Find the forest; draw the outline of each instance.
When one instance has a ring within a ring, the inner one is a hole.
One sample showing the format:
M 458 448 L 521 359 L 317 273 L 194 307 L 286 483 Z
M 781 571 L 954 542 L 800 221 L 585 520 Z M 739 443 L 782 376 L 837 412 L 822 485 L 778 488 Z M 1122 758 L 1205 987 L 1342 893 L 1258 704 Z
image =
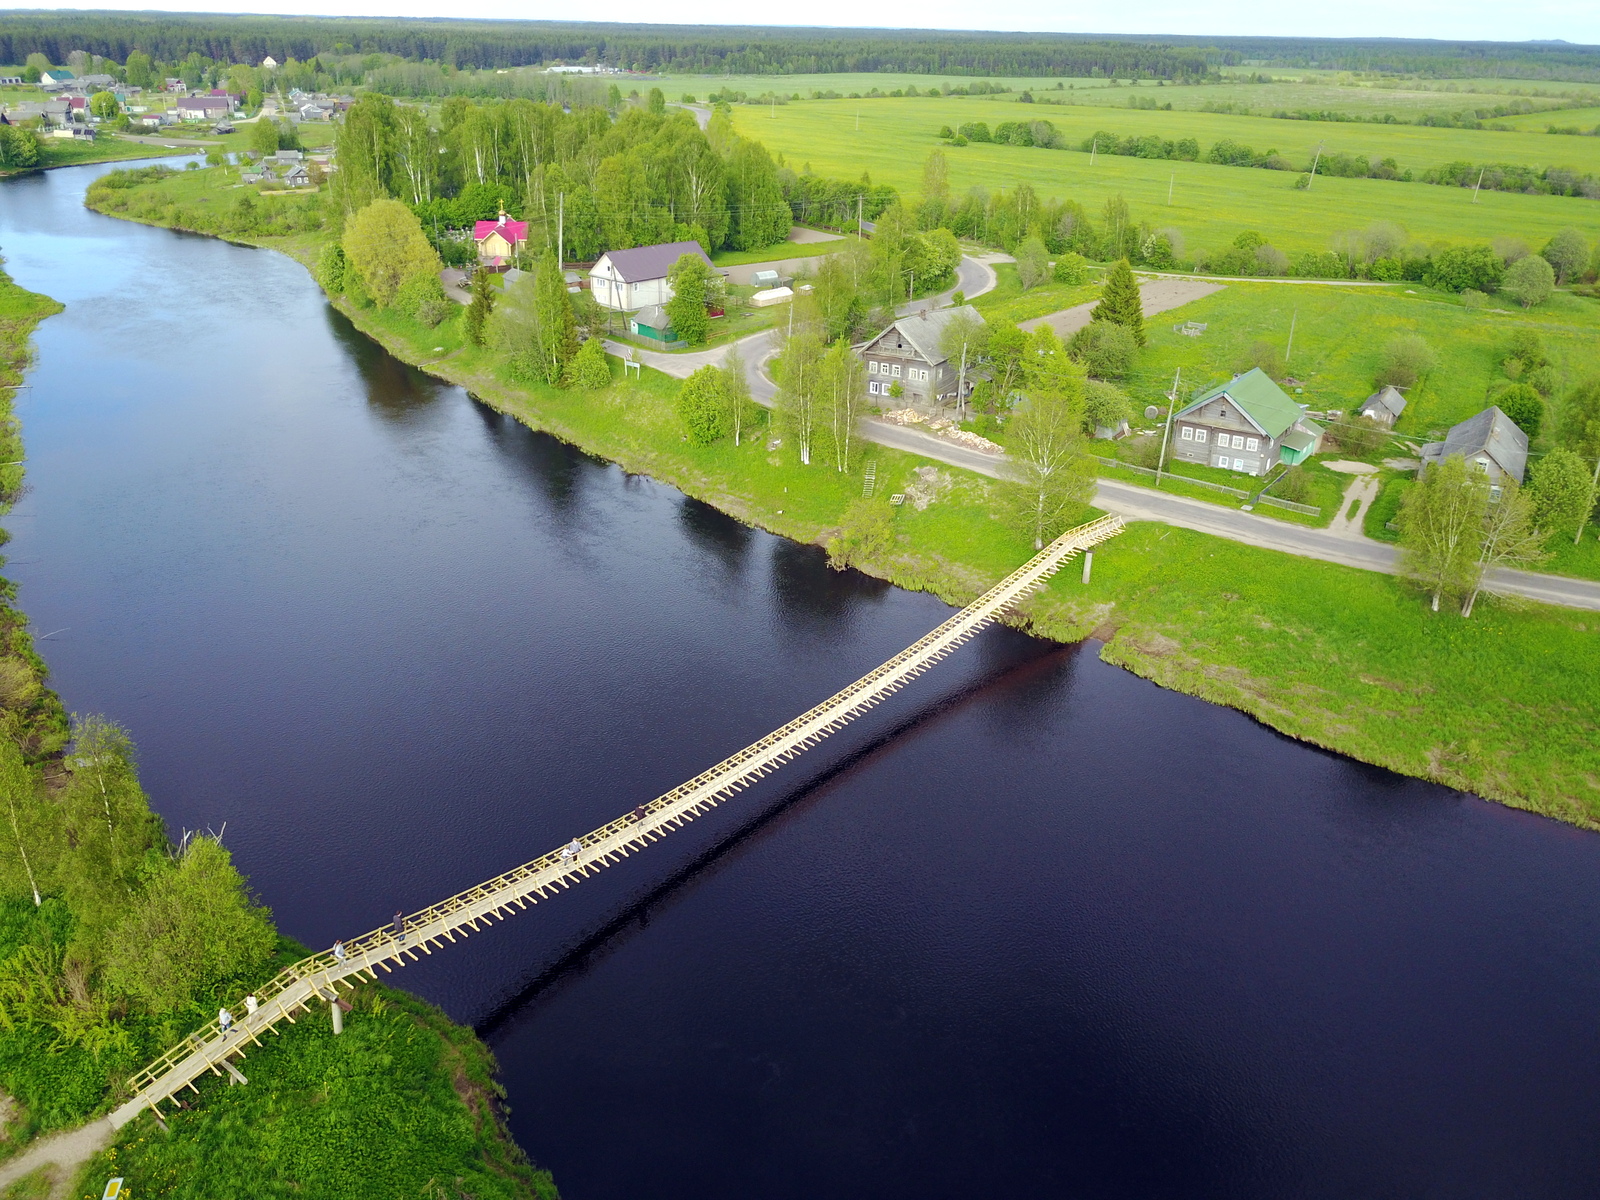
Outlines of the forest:
M 484 104 L 453 96 L 442 105 L 436 121 L 427 110 L 368 93 L 352 106 L 338 132 L 338 171 L 332 188 L 335 207 L 343 214 L 356 212 L 376 199 L 394 197 L 412 207 L 444 260 L 470 261 L 472 245 L 448 234 L 500 212 L 536 223 L 546 239 L 561 236 L 563 261 L 593 261 L 602 251 L 679 240 L 696 240 L 709 251 L 761 249 L 784 241 L 797 218 L 842 227 L 860 215 L 870 221 L 897 199 L 894 189 L 822 179 L 781 168 L 760 143 L 734 134 L 726 110 L 718 109 L 704 132 L 686 110 L 666 110 L 658 91 L 645 104 L 625 107 L 615 118 L 602 106 L 563 107 L 524 99 Z
M 389 56 L 453 68 L 497 69 L 554 62 L 594 63 L 646 72 L 762 74 L 889 72 L 967 76 L 1042 75 L 1190 80 L 1214 74 L 1219 68 L 1253 64 L 1429 76 L 1600 80 L 1600 49 L 1564 44 L 1384 40 L 1117 36 L 912 30 L 693 26 L 474 20 L 186 15 L 158 13 L 79 12 L 10 14 L 0 28 L 0 62 L 20 64 L 35 52 L 61 63 L 76 49 L 123 62 L 135 50 L 167 63 L 195 54 L 218 61 L 258 63 L 269 54 L 281 62 L 330 55 Z

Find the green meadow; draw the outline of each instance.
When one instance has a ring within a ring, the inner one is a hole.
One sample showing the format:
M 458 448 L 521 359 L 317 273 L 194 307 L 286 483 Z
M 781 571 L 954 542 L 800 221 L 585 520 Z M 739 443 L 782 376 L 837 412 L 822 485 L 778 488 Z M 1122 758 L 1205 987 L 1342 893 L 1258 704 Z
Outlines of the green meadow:
M 888 182 L 910 198 L 920 190 L 922 164 L 933 149 L 946 149 L 951 186 L 957 194 L 977 184 L 992 190 L 1027 183 L 1042 197 L 1072 198 L 1096 215 L 1107 199 L 1121 194 L 1137 220 L 1182 231 L 1191 254 L 1228 245 L 1242 230 L 1257 230 L 1286 253 L 1326 250 L 1333 235 L 1384 220 L 1398 222 L 1421 242 L 1471 243 L 1511 234 L 1537 246 L 1567 225 L 1581 228 L 1591 240 L 1600 237 L 1600 205 L 1582 198 L 1483 191 L 1383 180 L 1318 177 L 1309 190 L 1296 189 L 1290 172 L 986 144 L 952 147 L 936 136 L 941 124 L 1046 118 L 1073 136 L 1086 136 L 1098 127 L 1114 133 L 1152 132 L 1167 137 L 1195 136 L 1204 145 L 1230 135 L 1261 150 L 1272 149 L 1308 161 L 1318 141 L 1356 153 L 1391 153 L 1398 139 L 1427 151 L 1428 161 L 1512 159 L 1519 146 L 1523 161 L 1554 162 L 1600 171 L 1600 139 L 1541 134 L 1511 134 L 1416 127 L 1287 122 L 1203 114 L 1058 108 L 985 100 L 892 98 L 857 102 L 816 102 L 766 108 L 735 106 L 734 123 L 742 134 L 760 140 L 795 169 L 811 168 L 817 175 Z M 1425 166 L 1420 149 L 1416 161 L 1396 152 L 1402 166 Z
M 1175 371 L 1181 368 L 1185 391 L 1220 381 L 1249 366 L 1251 347 L 1262 340 L 1291 355 L 1284 370 L 1304 385 L 1298 399 L 1316 409 L 1351 409 L 1370 394 L 1383 346 L 1395 335 L 1417 333 L 1435 349 L 1440 365 L 1408 395 L 1409 403 L 1396 432 L 1423 438 L 1483 409 L 1492 385 L 1506 381 L 1502 368 L 1512 332 L 1523 327 L 1537 332 L 1559 377 L 1570 382 L 1593 368 L 1600 339 L 1600 301 L 1558 292 L 1546 304 L 1526 312 L 1467 308 L 1452 296 L 1405 284 L 1388 287 L 1345 287 L 1231 282 L 1222 291 L 1148 320 L 1149 343 L 1128 383 L 1138 404 L 1151 403 L 1172 384 Z M 1199 338 L 1178 334 L 1173 327 L 1187 321 L 1205 322 L 1209 328 Z

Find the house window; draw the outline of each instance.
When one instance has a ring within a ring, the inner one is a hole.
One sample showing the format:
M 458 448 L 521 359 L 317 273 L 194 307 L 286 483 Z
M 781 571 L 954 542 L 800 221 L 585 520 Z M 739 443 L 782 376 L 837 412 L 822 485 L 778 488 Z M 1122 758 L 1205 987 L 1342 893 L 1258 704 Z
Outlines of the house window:
M 1199 443 L 1206 443 L 1208 439 L 1208 431 L 1203 428 L 1196 428 L 1194 431 L 1194 439 Z
M 1257 451 L 1259 446 L 1259 439 L 1255 438 L 1248 438 L 1245 447 L 1248 451 Z
M 1232 447 L 1235 449 L 1244 449 L 1244 438 L 1240 435 L 1232 435 Z
M 878 373 L 879 365 L 877 361 L 869 361 L 868 365 L 869 373 L 874 374 Z
M 1246 467 L 1245 460 L 1238 458 L 1233 458 L 1233 468 L 1235 471 L 1242 472 L 1246 471 Z
M 1190 427 L 1186 426 L 1182 427 L 1180 436 L 1182 440 L 1194 440 L 1194 430 Z
M 900 364 L 893 364 L 891 372 L 893 377 L 898 378 L 901 376 L 901 368 Z

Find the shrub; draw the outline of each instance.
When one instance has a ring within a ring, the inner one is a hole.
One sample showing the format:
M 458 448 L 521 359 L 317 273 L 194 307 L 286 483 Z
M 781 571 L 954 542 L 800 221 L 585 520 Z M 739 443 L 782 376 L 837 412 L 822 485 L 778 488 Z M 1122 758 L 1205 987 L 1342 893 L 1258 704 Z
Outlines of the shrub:
M 1506 272 L 1502 285 L 1502 290 L 1516 299 L 1525 309 L 1541 304 L 1549 298 L 1554 289 L 1556 281 L 1555 270 L 1543 256 L 1528 255 L 1514 262 Z
M 597 391 L 608 387 L 611 382 L 610 370 L 602 338 L 592 337 L 585 341 L 567 368 L 569 386 L 584 391 Z
M 1125 326 L 1111 321 L 1092 322 L 1075 333 L 1067 344 L 1068 353 L 1076 361 L 1083 364 L 1088 374 L 1098 379 L 1112 380 L 1125 378 L 1132 365 L 1137 347 L 1132 331 Z
M 709 445 L 727 434 L 730 422 L 729 403 L 725 378 L 717 367 L 708 365 L 697 370 L 686 379 L 680 389 L 675 407 L 691 442 L 698 445 Z
M 1458 293 L 1470 287 L 1488 294 L 1498 290 L 1505 273 L 1504 263 L 1491 246 L 1482 245 L 1467 247 L 1451 247 L 1441 252 L 1432 261 L 1422 280 L 1429 286 Z
M 1436 357 L 1427 342 L 1420 335 L 1408 334 L 1393 338 L 1385 346 L 1381 354 L 1379 368 L 1375 377 L 1375 385 L 1380 388 L 1389 385 L 1399 388 L 1411 388 L 1436 365 Z
M 1055 281 L 1062 284 L 1076 286 L 1087 282 L 1089 275 L 1086 260 L 1079 254 L 1069 251 L 1062 254 L 1056 262 L 1053 273 Z
M 415 275 L 403 284 L 396 294 L 392 307 L 398 312 L 430 328 L 437 326 L 450 313 L 451 303 L 444 294 L 439 280 L 434 273 Z
M 881 499 L 862 499 L 854 500 L 844 513 L 839 534 L 827 540 L 826 547 L 830 568 L 841 569 L 865 561 L 877 558 L 893 549 L 895 543 L 894 510 Z
M 1544 414 L 1544 402 L 1539 392 L 1533 387 L 1525 383 L 1513 383 L 1500 392 L 1495 400 L 1496 405 L 1531 439 L 1537 437 L 1541 427 Z
M 317 273 L 317 277 L 328 296 L 337 297 L 344 294 L 347 262 L 342 246 L 335 241 L 325 246 L 319 258 Z
M 1368 271 L 1369 277 L 1374 280 L 1386 282 L 1396 282 L 1402 279 L 1402 264 L 1398 259 L 1387 257 L 1380 257 L 1370 264 Z

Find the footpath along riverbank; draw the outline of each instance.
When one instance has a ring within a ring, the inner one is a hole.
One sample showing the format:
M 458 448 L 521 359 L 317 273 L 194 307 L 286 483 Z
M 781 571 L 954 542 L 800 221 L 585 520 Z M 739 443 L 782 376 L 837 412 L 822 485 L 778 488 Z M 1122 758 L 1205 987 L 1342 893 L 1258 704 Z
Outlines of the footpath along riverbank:
M 1140 523 L 1097 561 L 1089 581 L 1059 580 L 1016 615 L 1016 623 L 1058 642 L 1103 639 L 1101 656 L 1160 684 L 1243 710 L 1283 733 L 1365 761 L 1590 827 L 1600 828 L 1600 684 L 1592 615 L 1502 599 L 1468 619 L 1433 613 L 1401 581 L 1238 544 L 1192 530 Z M 748 523 L 803 543 L 824 544 L 839 533 L 848 507 L 862 496 L 860 461 L 874 459 L 878 494 L 903 490 L 922 499 L 895 510 L 892 542 L 855 547 L 849 565 L 900 586 L 932 592 L 953 605 L 963 604 L 1027 557 L 1027 546 L 997 516 L 993 485 L 984 477 L 886 447 L 866 446 L 853 474 L 797 465 L 778 430 L 757 429 L 757 444 L 689 446 L 672 409 L 678 381 L 646 371 L 599 394 L 568 392 L 513 381 L 495 353 L 466 346 L 454 318 L 432 330 L 385 310 L 358 308 L 339 298 L 332 303 L 359 330 L 399 359 L 467 391 L 482 403 L 637 473 L 655 477 Z M 268 239 L 228 238 L 285 252 L 311 270 L 326 234 Z

